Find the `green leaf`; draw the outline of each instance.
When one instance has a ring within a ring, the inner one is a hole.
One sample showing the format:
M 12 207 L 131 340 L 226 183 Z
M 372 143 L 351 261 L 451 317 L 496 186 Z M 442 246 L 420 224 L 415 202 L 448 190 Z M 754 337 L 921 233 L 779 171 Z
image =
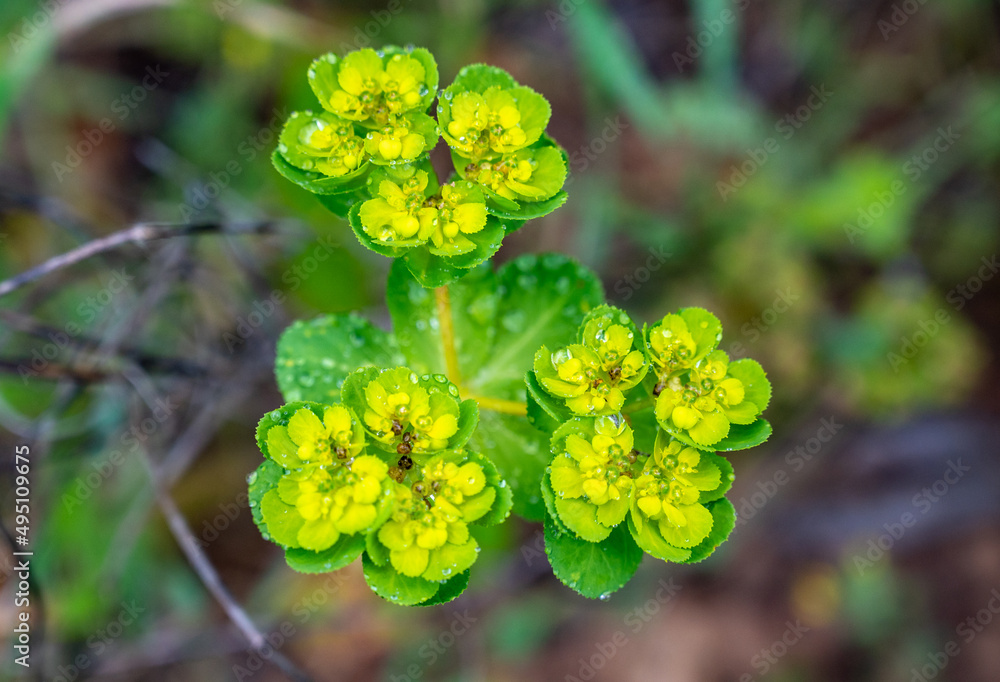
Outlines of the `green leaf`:
M 755 360 L 747 358 L 730 363 L 726 375 L 742 381 L 744 388 L 744 400 L 752 403 L 758 408 L 758 412 L 763 412 L 770 402 L 772 391 L 771 385 L 761 365 Z
M 722 333 L 722 324 L 714 314 L 704 309 L 692 307 L 679 310 L 680 317 L 684 320 L 697 348 L 697 358 L 702 357 L 717 347 L 721 339 Z
M 699 502 L 703 504 L 722 498 L 729 490 L 732 486 L 735 478 L 733 468 L 730 462 L 726 459 L 714 453 L 702 451 L 701 456 L 703 459 L 707 458 L 716 465 L 720 472 L 720 483 L 714 490 L 701 492 L 699 498 Z
M 537 202 L 521 201 L 516 209 L 505 208 L 494 201 L 488 195 L 486 205 L 489 213 L 504 221 L 520 221 L 519 225 L 507 232 L 513 232 L 527 221 L 545 216 L 559 208 L 567 201 L 569 195 L 564 191 L 560 191 L 548 199 Z
M 571 341 L 584 315 L 604 301 L 602 286 L 594 274 L 567 257 L 555 254 L 523 256 L 507 263 L 498 271 L 498 290 L 503 293 L 497 312 L 495 340 L 489 362 L 466 382 L 477 394 L 522 401 L 525 393 L 523 378 L 526 371 L 531 368 L 536 350 L 541 346 L 560 347 Z
M 583 541 L 570 534 L 560 532 L 550 517 L 546 517 L 544 531 L 546 551 L 555 576 L 563 583 L 583 596 L 590 598 L 601 598 L 621 588 L 632 576 L 640 564 L 643 554 L 623 525 L 615 528 L 604 542 L 594 543 Z
M 287 328 L 280 338 L 277 346 L 276 371 L 278 386 L 287 401 L 312 400 L 329 404 L 339 400 L 341 385 L 348 374 L 359 367 L 367 366 L 390 367 L 403 364 L 404 360 L 394 338 L 354 313 L 319 317 L 309 321 L 297 321 Z
M 526 373 L 525 380 L 527 391 L 527 413 L 528 419 L 535 427 L 544 432 L 550 433 L 558 429 L 560 425 L 573 418 L 573 414 L 566 407 L 564 402 L 554 397 L 542 388 L 533 370 Z M 543 346 L 543 350 L 547 353 L 547 349 Z
M 362 560 L 363 572 L 367 583 L 376 594 L 384 599 L 399 605 L 416 605 L 429 600 L 433 598 L 441 587 L 440 583 L 433 582 L 417 577 L 408 577 L 397 572 L 390 563 L 383 566 L 378 565 L 365 553 Z
M 373 166 L 367 162 L 354 171 L 342 176 L 332 177 L 313 172 L 300 169 L 288 162 L 276 149 L 271 156 L 272 163 L 275 168 L 282 176 L 303 188 L 317 195 L 331 195 L 351 193 L 365 188 L 368 176 Z
M 728 538 L 735 526 L 736 514 L 733 506 L 725 497 L 707 505 L 713 517 L 713 527 L 708 537 L 698 545 L 691 549 L 691 555 L 684 563 L 697 563 L 707 558 Z
M 539 521 L 543 518 L 544 508 L 538 484 L 549 458 L 547 435 L 534 428 L 526 418 L 483 409 L 480 414 L 479 426 L 469 442 L 468 447 L 489 457 L 507 482 L 513 496 L 513 512 L 528 520 Z
M 691 439 L 687 431 L 668 428 L 661 422 L 660 427 L 674 438 L 685 444 L 703 451 L 718 452 L 726 452 L 747 449 L 761 444 L 769 438 L 772 432 L 770 424 L 762 418 L 758 418 L 752 423 L 747 425 L 731 424 L 729 432 L 724 438 L 710 445 L 700 444 Z
M 301 573 L 326 573 L 338 570 L 350 564 L 360 556 L 365 548 L 365 536 L 360 534 L 342 535 L 334 545 L 324 551 L 316 552 L 300 548 L 291 548 L 286 551 L 286 561 L 291 568 Z
M 597 507 L 580 499 L 561 498 L 557 496 L 555 500 L 555 506 L 559 519 L 564 527 L 568 528 L 581 539 L 593 543 L 599 543 L 608 537 L 612 529 L 603 525 L 597 521 Z
M 441 257 L 430 253 L 426 246 L 407 250 L 402 260 L 409 271 L 421 286 L 431 289 L 447 285 L 463 277 L 466 271 L 453 265 L 448 258 Z
M 262 519 L 261 503 L 265 494 L 276 487 L 284 472 L 283 468 L 268 458 L 248 477 L 248 501 L 254 522 L 258 527 L 262 534 L 268 534 L 266 523 Z
M 443 604 L 452 601 L 462 594 L 468 586 L 470 577 L 470 570 L 465 570 L 444 582 L 440 586 L 437 593 L 430 599 L 424 602 L 419 603 L 418 606 L 434 606 Z
M 509 73 L 501 68 L 485 64 L 479 63 L 465 66 L 460 70 L 452 84 L 446 89 L 455 92 L 468 91 L 483 92 L 490 87 L 499 87 L 503 89 L 514 87 L 518 84 Z
M 635 525 L 634 512 L 630 511 L 627 521 L 628 532 L 640 548 L 654 557 L 666 561 L 684 563 L 690 558 L 691 550 L 677 547 L 666 542 L 660 533 L 653 528 L 653 523 L 647 520 L 640 529 Z
M 365 538 L 366 546 L 365 550 L 366 556 L 378 566 L 386 566 L 390 560 L 390 551 L 378 538 L 378 532 L 369 532 Z
M 294 463 L 287 458 L 298 449 L 287 437 L 287 430 L 284 437 L 272 440 L 269 432 L 276 427 L 287 427 L 290 418 L 300 409 L 309 409 L 322 421 L 326 407 L 327 406 L 318 402 L 299 402 L 290 402 L 264 415 L 258 423 L 256 431 L 256 438 L 258 447 L 265 456 L 283 466 Z M 296 449 L 291 452 L 285 451 L 272 453 L 270 449 L 271 445 L 279 445 L 284 448 L 291 446 Z
M 759 418 L 751 424 L 747 425 L 732 424 L 728 435 L 721 440 L 711 446 L 711 450 L 722 452 L 741 450 L 757 446 L 767 441 L 772 432 L 771 425 L 765 419 Z M 705 450 L 705 446 L 694 446 Z
M 276 488 L 272 488 L 264 496 L 261 501 L 260 506 L 262 517 L 267 527 L 268 534 L 271 540 L 285 547 L 299 547 L 298 533 L 305 521 L 298 510 L 284 502 L 280 497 Z
M 376 253 L 387 257 L 396 258 L 404 256 L 416 247 L 412 246 L 397 246 L 378 241 L 372 238 L 364 229 L 360 215 L 360 211 L 365 202 L 356 202 L 350 208 L 348 214 L 348 219 L 352 230 L 360 243 L 370 250 Z
M 543 475 L 541 486 L 542 497 L 544 502 L 546 515 L 544 518 L 546 522 L 552 522 L 559 533 L 573 534 L 563 523 L 560 518 L 555 505 L 556 497 L 551 482 L 550 474 L 547 468 Z
M 501 523 L 510 515 L 513 504 L 513 493 L 509 484 L 504 480 L 494 463 L 486 457 L 476 452 L 468 452 L 467 459 L 478 464 L 483 468 L 488 486 L 494 488 L 497 494 L 489 511 L 477 519 L 473 523 L 480 526 L 491 526 Z

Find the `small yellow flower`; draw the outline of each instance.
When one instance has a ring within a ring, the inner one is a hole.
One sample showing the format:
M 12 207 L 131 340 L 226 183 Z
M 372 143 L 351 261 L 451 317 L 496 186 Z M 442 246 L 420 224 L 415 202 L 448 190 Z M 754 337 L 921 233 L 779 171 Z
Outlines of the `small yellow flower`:
M 350 120 L 361 121 L 371 120 L 378 127 L 384 126 L 393 117 L 419 107 L 428 85 L 425 81 L 428 75 L 420 61 L 410 55 L 396 54 L 384 61 L 374 50 L 366 48 L 349 53 L 343 59 L 336 77 L 338 87 L 331 92 L 325 105 L 334 113 Z
M 641 545 L 643 538 L 654 546 L 660 542 L 679 548 L 692 548 L 707 537 L 713 525 L 712 513 L 698 502 L 701 492 L 715 489 L 719 485 L 721 473 L 716 465 L 694 448 L 686 447 L 674 440 L 663 446 L 659 439 L 654 455 L 646 464 L 640 476 L 636 479 L 632 517 Z
M 325 112 L 315 115 L 309 112 L 295 112 L 289 119 L 282 132 L 279 143 L 279 151 L 288 162 L 300 168 L 333 177 L 343 176 L 359 168 L 367 159 L 363 139 L 356 135 L 352 123 L 337 118 Z
M 433 228 L 431 221 L 436 212 L 433 208 L 426 206 L 424 193 L 428 183 L 428 173 L 418 169 L 415 174 L 400 185 L 390 180 L 383 180 L 379 186 L 379 196 L 363 203 L 359 212 L 363 230 L 374 240 L 397 246 L 413 246 L 424 242 Z
M 745 391 L 742 381 L 727 376 L 729 357 L 722 351 L 713 351 L 690 370 L 688 374 L 671 378 L 662 389 L 657 398 L 655 408 L 657 419 L 668 426 L 686 432 L 695 443 L 708 446 L 717 442 L 729 434 L 731 422 L 749 424 L 760 412 L 760 408 L 748 402 L 744 404 Z
M 297 539 L 300 547 L 319 552 L 333 545 L 342 534 L 353 534 L 370 531 L 378 516 L 377 504 L 388 481 L 388 466 L 379 458 L 368 455 L 361 455 L 339 467 L 310 466 L 288 473 L 279 481 L 277 490 L 281 500 L 295 509 L 304 521 L 298 532 Z
M 419 384 L 416 375 L 403 367 L 383 372 L 364 388 L 367 407 L 364 417 L 364 422 L 378 442 L 391 447 L 401 454 L 417 453 L 422 454 L 438 451 L 447 447 L 448 440 L 458 432 L 459 403 L 456 399 L 443 392 L 430 392 Z
M 486 226 L 487 214 L 485 204 L 480 191 L 465 183 L 443 185 L 440 194 L 433 203 L 433 213 L 429 211 L 421 214 L 422 232 L 429 233 L 432 245 L 431 252 L 448 256 L 466 253 L 475 249 L 475 244 L 464 235 L 480 232 Z
M 440 581 L 465 570 L 475 562 L 479 547 L 469 533 L 468 524 L 484 515 L 492 506 L 496 493 L 494 488 L 486 486 L 485 474 L 481 466 L 472 462 L 460 464 L 438 455 L 423 467 L 422 478 L 408 489 L 402 485 L 397 486 L 397 502 L 392 517 L 378 530 L 378 540 L 390 550 L 390 561 L 395 569 L 404 575 Z
M 450 145 L 464 156 L 477 160 L 493 154 L 502 154 L 519 150 L 531 142 L 521 124 L 521 114 L 517 102 L 511 93 L 494 86 L 482 93 L 467 91 L 456 94 L 451 103 L 451 119 L 446 126 Z
M 633 432 L 624 421 L 614 417 L 599 417 L 593 421 L 593 437 L 573 433 L 566 437 L 562 451 L 557 454 L 551 465 L 550 478 L 556 497 L 555 504 L 561 519 L 571 530 L 592 541 L 599 541 L 616 525 L 623 521 L 628 511 L 633 482 L 633 468 L 637 458 L 633 450 Z M 603 530 L 594 525 L 594 521 L 603 526 Z
M 630 329 L 622 324 L 610 323 L 604 315 L 590 320 L 585 326 L 581 334 L 582 342 L 598 356 L 601 369 L 607 374 L 608 381 L 622 390 L 626 390 L 636 385 L 645 374 L 646 360 L 642 350 L 633 350 L 634 334 Z
M 550 198 L 560 190 L 565 182 L 567 171 L 565 162 L 561 153 L 554 146 L 544 146 L 539 148 L 525 149 L 504 156 L 499 159 L 487 159 L 458 166 L 466 179 L 479 183 L 497 195 L 510 200 L 534 202 Z
M 567 408 L 575 414 L 586 416 L 617 413 L 624 403 L 624 394 L 603 368 L 603 362 L 595 351 L 581 344 L 573 344 L 552 354 L 543 346 L 536 355 L 534 365 L 536 378 L 545 390 L 555 396 L 565 399 Z
M 360 454 L 364 446 L 364 435 L 361 426 L 347 408 L 339 405 L 326 408 L 322 421 L 309 409 L 303 408 L 296 411 L 289 420 L 287 430 L 289 438 L 298 446 L 296 454 L 303 463 L 327 465 L 350 459 Z
M 680 315 L 672 314 L 666 316 L 650 331 L 648 340 L 651 360 L 661 374 L 669 374 L 690 365 L 691 361 L 695 359 L 698 350 L 697 345 L 688 329 L 686 322 Z
M 424 136 L 414 131 L 407 120 L 401 118 L 393 121 L 380 129 L 371 131 L 366 136 L 364 147 L 366 152 L 375 159 L 388 162 L 399 161 L 409 161 L 415 159 L 424 151 L 426 144 Z

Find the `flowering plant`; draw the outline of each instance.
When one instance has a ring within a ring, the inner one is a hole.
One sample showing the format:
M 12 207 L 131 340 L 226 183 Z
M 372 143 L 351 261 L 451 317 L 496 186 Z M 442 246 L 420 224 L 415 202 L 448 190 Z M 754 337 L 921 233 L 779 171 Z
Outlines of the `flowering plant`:
M 283 548 L 289 566 L 303 572 L 327 572 L 361 558 L 365 577 L 376 594 L 396 603 L 429 605 L 451 600 L 464 590 L 479 552 L 479 528 L 502 522 L 510 513 L 544 524 L 546 551 L 557 578 L 586 597 L 604 596 L 626 584 L 645 553 L 672 563 L 701 561 L 726 539 L 736 522 L 733 507 L 724 497 L 735 476 L 723 454 L 758 445 L 771 434 L 762 417 L 772 390 L 759 364 L 718 351 L 723 326 L 713 314 L 697 308 L 682 309 L 640 329 L 627 313 L 607 304 L 597 275 L 559 254 L 523 255 L 494 270 L 489 262 L 505 235 L 565 202 L 566 155 L 545 131 L 552 113 L 545 98 L 494 66 L 468 65 L 439 93 L 437 64 L 427 50 L 390 47 L 319 57 L 307 74 L 322 111 L 291 115 L 271 160 L 281 174 L 316 195 L 330 211 L 347 218 L 361 244 L 393 260 L 385 295 L 393 330 L 387 332 L 354 313 L 327 315 L 290 325 L 277 344 L 276 376 L 286 404 L 263 417 L 256 436 L 265 460 L 250 478 L 250 502 L 262 534 Z M 429 152 L 443 137 L 454 169 L 443 182 L 429 162 Z

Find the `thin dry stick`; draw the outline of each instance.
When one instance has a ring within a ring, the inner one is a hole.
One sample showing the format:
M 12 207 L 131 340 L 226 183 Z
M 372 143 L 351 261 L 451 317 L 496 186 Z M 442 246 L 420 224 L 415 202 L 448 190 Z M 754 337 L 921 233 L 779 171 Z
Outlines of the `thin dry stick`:
M 275 224 L 270 221 L 249 223 L 235 223 L 163 224 L 139 224 L 125 230 L 91 241 L 0 283 L 0 298 L 31 282 L 41 278 L 55 271 L 82 261 L 99 254 L 126 244 L 147 242 L 176 237 L 206 234 L 227 234 L 264 233 L 272 230 Z
M 300 671 L 294 663 L 278 651 L 268 645 L 266 638 L 257 628 L 247 614 L 223 584 L 219 575 L 203 551 L 173 499 L 158 478 L 158 470 L 144 448 L 140 448 L 141 460 L 147 472 L 156 497 L 157 503 L 173 535 L 198 577 L 250 644 L 251 648 L 264 660 L 270 660 L 295 682 L 312 682 L 311 678 Z M 156 389 L 152 382 L 135 367 L 135 372 L 124 376 L 132 384 L 140 398 L 150 406 L 155 403 Z
M 223 584 L 218 574 L 201 549 L 172 498 L 165 492 L 157 488 L 157 501 L 172 533 L 201 581 L 222 607 L 228 617 L 237 627 L 248 641 L 255 652 L 263 659 L 271 661 L 291 679 L 297 682 L 312 682 L 311 678 L 304 674 L 289 659 L 269 645 L 264 636 L 256 627 L 246 612 L 242 609 Z

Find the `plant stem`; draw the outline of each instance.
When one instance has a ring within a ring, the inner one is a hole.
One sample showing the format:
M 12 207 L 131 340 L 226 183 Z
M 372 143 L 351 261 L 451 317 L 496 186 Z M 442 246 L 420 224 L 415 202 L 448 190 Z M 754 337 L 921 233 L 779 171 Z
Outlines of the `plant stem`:
M 459 390 L 462 395 L 475 400 L 481 408 L 500 413 L 526 417 L 527 411 L 526 403 L 473 395 L 468 395 L 462 383 L 462 378 L 457 355 L 450 294 L 447 285 L 434 288 L 437 315 L 442 347 L 448 378 Z
M 527 407 L 525 403 L 514 401 L 477 396 L 468 396 L 475 400 L 481 408 L 501 413 L 519 416 L 526 416 L 527 412 Z
M 462 380 L 455 343 L 452 312 L 449 288 L 445 285 L 434 289 L 435 295 L 436 307 L 443 352 L 448 379 L 459 388 L 460 393 L 463 389 Z

